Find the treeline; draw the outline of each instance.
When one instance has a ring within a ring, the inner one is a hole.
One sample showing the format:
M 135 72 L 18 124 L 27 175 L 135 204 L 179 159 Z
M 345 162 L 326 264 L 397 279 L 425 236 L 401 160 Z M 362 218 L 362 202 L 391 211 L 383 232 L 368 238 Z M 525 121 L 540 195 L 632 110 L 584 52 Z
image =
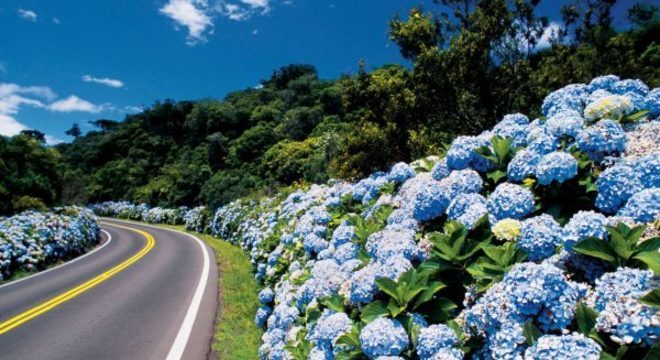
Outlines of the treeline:
M 45 204 L 93 202 L 122 199 L 164 206 L 205 204 L 216 207 L 238 197 L 257 191 L 267 193 L 294 182 L 321 182 L 331 178 L 357 178 L 387 167 L 393 163 L 442 152 L 444 144 L 459 134 L 474 134 L 492 126 L 505 114 L 517 111 L 534 115 L 546 93 L 570 83 L 585 82 L 598 75 L 613 73 L 625 78 L 638 78 L 653 87 L 660 86 L 660 46 L 656 38 L 660 28 L 658 9 L 643 2 L 632 7 L 628 16 L 632 27 L 624 32 L 615 32 L 611 12 L 616 0 L 582 0 L 562 9 L 563 22 L 559 27 L 534 13 L 539 0 L 438 0 L 436 9 L 413 8 L 405 18 L 395 17 L 390 21 L 390 36 L 410 66 L 390 65 L 370 70 L 361 63 L 357 72 L 334 80 L 320 80 L 313 65 L 292 65 L 281 68 L 257 87 L 231 93 L 222 100 L 162 101 L 120 122 L 104 119 L 93 122 L 97 129 L 82 136 L 77 126 L 68 131 L 76 139 L 71 143 L 40 150 L 49 153 L 49 165 L 45 175 L 13 168 L 10 146 L 34 146 L 35 133 L 2 140 L 2 193 L 5 213 L 27 205 L 23 204 L 38 198 Z M 18 200 L 24 193 L 31 198 Z

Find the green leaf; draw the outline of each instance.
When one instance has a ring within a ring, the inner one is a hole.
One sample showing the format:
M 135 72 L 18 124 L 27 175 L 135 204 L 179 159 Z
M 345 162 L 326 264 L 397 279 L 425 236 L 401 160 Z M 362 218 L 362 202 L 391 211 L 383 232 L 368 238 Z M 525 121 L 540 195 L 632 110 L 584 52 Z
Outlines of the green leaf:
M 648 110 L 642 110 L 628 115 L 626 115 L 621 118 L 620 122 L 624 124 L 637 121 L 645 117 L 649 112 Z
M 616 357 L 610 354 L 603 350 L 602 352 L 601 350 L 600 359 L 603 360 L 616 360 Z
M 359 349 L 360 347 L 360 342 L 359 337 L 361 329 L 360 325 L 354 324 L 350 331 L 344 334 L 337 338 L 336 343 L 338 345 L 342 345 Z
M 621 346 L 617 351 L 616 356 L 616 360 L 622 360 L 624 356 L 624 355 L 628 349 L 628 347 L 624 345 L 625 346 Z
M 576 313 L 576 318 L 579 332 L 585 335 L 589 335 L 594 328 L 598 314 L 596 311 L 588 307 L 584 303 L 580 302 L 577 306 Z
M 639 301 L 647 305 L 656 307 L 660 307 L 660 288 L 657 288 L 650 291 L 650 292 L 639 298 Z
M 660 359 L 660 344 L 656 343 L 650 349 L 642 360 L 655 360 Z
M 601 240 L 593 238 L 589 238 L 576 243 L 573 247 L 573 251 L 579 253 L 600 259 L 617 266 L 617 260 L 616 255 L 613 249 L 605 242 Z
M 387 305 L 387 309 L 391 315 L 392 317 L 396 317 L 400 314 L 405 310 L 405 307 L 403 307 L 397 304 L 397 303 L 394 299 L 390 299 L 390 300 Z
M 648 266 L 648 268 L 652 270 L 656 274 L 660 273 L 660 254 L 656 251 L 648 251 L 642 252 L 634 256 L 635 259 L 639 260 Z
M 635 251 L 638 252 L 655 251 L 657 252 L 660 248 L 660 237 L 655 237 L 646 240 L 638 244 L 637 245 Z
M 397 298 L 397 284 L 393 280 L 386 278 L 379 278 L 376 280 L 376 284 L 380 290 L 384 292 L 393 298 Z
M 362 311 L 361 316 L 361 320 L 366 323 L 368 323 L 380 317 L 388 315 L 389 311 L 386 304 L 382 301 L 375 301 L 365 306 Z
M 319 303 L 332 310 L 338 312 L 344 312 L 344 305 L 345 301 L 343 297 L 340 295 L 336 295 L 334 296 L 325 298 L 320 300 Z
M 430 311 L 428 315 L 430 320 L 435 323 L 445 322 L 452 317 L 452 311 L 459 307 L 449 299 L 443 298 L 438 298 L 433 304 Z
M 542 334 L 541 333 L 534 323 L 530 320 L 525 323 L 525 324 L 523 328 L 523 335 L 525 336 L 526 342 L 527 345 L 532 346 Z
M 500 170 L 494 170 L 496 171 L 492 171 L 487 174 L 487 178 L 493 181 L 493 183 L 497 184 L 499 183 L 501 179 L 505 178 L 507 175 L 508 174 L 504 171 Z
M 415 309 L 427 302 L 430 301 L 435 294 L 442 289 L 446 287 L 446 285 L 439 281 L 433 281 L 435 282 L 430 282 L 425 290 L 421 292 L 421 293 L 413 305 L 413 309 Z

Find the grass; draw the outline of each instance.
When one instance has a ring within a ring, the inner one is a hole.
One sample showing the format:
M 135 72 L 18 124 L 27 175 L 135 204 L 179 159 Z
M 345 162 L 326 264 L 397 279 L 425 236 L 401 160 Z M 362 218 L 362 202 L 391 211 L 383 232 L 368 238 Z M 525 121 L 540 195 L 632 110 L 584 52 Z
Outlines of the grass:
M 257 294 L 259 289 L 258 284 L 253 275 L 248 255 L 239 247 L 205 234 L 188 231 L 182 226 L 158 225 L 164 227 L 187 232 L 198 237 L 214 249 L 219 270 L 219 282 L 220 296 L 218 316 L 215 328 L 214 341 L 212 347 L 220 360 L 249 360 L 258 359 L 258 352 L 262 331 L 254 325 L 253 319 L 259 306 Z

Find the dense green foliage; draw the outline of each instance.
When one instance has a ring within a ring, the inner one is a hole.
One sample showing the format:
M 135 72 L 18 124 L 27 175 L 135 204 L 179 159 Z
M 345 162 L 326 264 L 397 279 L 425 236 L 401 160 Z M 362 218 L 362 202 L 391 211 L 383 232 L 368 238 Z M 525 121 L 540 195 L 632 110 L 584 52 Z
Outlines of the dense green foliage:
M 57 168 L 61 163 L 61 155 L 56 149 L 44 147 L 44 135 L 34 131 L 27 131 L 10 138 L 0 136 L 0 215 L 15 213 L 30 209 L 36 209 L 43 210 L 48 206 L 53 204 L 60 199 L 61 179 Z
M 37 198 L 47 205 L 57 202 L 80 203 L 122 199 L 164 206 L 206 204 L 215 207 L 252 192 L 272 193 L 277 187 L 297 182 L 322 182 L 330 178 L 359 178 L 398 162 L 443 152 L 443 144 L 458 134 L 475 134 L 495 124 L 504 114 L 516 112 L 537 115 L 544 94 L 570 83 L 584 82 L 604 73 L 640 79 L 652 87 L 660 86 L 660 46 L 653 35 L 660 31 L 658 9 L 649 5 L 634 6 L 628 16 L 634 27 L 621 33 L 613 29 L 611 12 L 616 0 L 579 0 L 562 10 L 563 24 L 551 28 L 548 19 L 534 15 L 539 0 L 437 0 L 438 9 L 413 8 L 406 18 L 394 17 L 390 22 L 390 37 L 410 66 L 389 65 L 369 70 L 362 62 L 357 73 L 334 80 L 320 80 L 313 65 L 289 65 L 276 71 L 258 87 L 230 93 L 223 100 L 163 101 L 120 122 L 102 119 L 92 122 L 98 129 L 83 135 L 77 125 L 67 132 L 75 141 L 57 146 L 63 161 L 56 177 L 53 172 L 57 158 L 55 149 L 39 150 L 52 155 L 24 163 L 39 170 L 12 169 L 11 150 L 2 150 L 3 174 L 0 190 L 4 212 L 34 206 Z M 2 140 L 3 147 L 11 148 L 28 140 Z M 43 168 L 38 161 L 49 163 Z

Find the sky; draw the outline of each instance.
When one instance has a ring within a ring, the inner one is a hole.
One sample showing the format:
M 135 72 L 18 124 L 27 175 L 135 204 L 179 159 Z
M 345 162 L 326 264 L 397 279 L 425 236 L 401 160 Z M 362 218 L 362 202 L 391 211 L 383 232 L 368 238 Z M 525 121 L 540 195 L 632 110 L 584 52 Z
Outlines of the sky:
M 387 39 L 387 21 L 396 14 L 404 16 L 410 8 L 424 2 L 418 0 L 94 0 L 0 0 L 0 71 L 0 135 L 13 135 L 25 129 L 36 129 L 46 134 L 49 144 L 72 140 L 64 132 L 77 122 L 84 132 L 93 129 L 87 122 L 99 119 L 122 120 L 127 113 L 133 113 L 163 99 L 188 100 L 224 97 L 228 92 L 256 86 L 260 80 L 268 78 L 274 69 L 292 63 L 306 63 L 315 65 L 322 78 L 334 78 L 347 73 L 355 73 L 362 58 L 370 69 L 388 63 L 405 63 L 395 45 Z M 537 11 L 555 21 L 559 21 L 559 6 L 569 0 L 544 0 Z M 619 27 L 625 22 L 622 10 L 633 1 L 621 1 L 615 18 Z

